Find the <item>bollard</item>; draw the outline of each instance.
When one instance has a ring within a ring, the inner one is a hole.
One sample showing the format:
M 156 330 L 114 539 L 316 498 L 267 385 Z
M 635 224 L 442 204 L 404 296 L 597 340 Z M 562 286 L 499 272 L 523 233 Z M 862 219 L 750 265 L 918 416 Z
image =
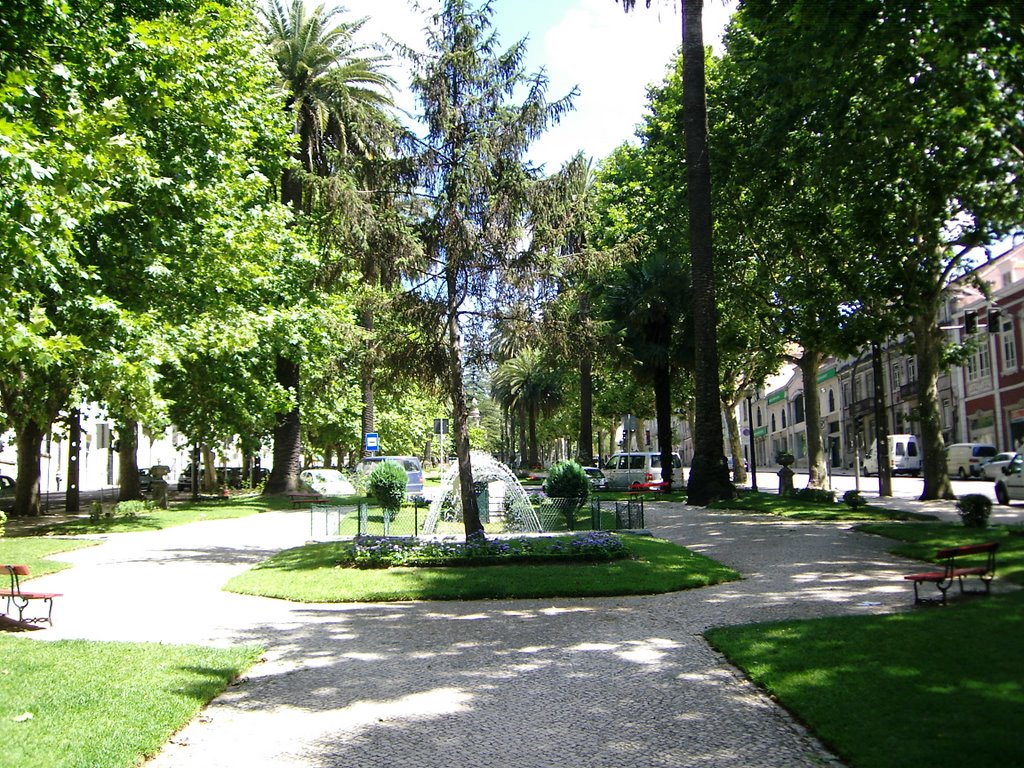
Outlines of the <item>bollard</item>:
M 779 495 L 783 495 L 794 492 L 793 477 L 795 473 L 788 465 L 782 467 L 777 473 L 779 480 Z

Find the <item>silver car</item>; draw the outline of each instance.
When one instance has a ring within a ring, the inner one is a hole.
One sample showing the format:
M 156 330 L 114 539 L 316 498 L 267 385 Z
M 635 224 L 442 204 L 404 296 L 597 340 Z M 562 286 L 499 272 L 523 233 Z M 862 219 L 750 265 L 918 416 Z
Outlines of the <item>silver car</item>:
M 648 488 L 662 482 L 661 454 L 657 452 L 626 452 L 613 454 L 606 463 L 603 470 L 608 482 L 609 489 L 628 489 L 635 486 Z M 678 456 L 673 453 L 672 483 L 677 487 L 681 486 L 683 481 L 682 464 Z

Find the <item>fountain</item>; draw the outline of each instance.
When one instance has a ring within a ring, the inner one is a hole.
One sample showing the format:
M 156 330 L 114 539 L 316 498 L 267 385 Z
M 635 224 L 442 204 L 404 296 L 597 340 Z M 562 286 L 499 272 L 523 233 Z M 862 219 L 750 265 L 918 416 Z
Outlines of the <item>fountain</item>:
M 528 495 L 512 471 L 505 465 L 484 452 L 472 451 L 470 455 L 474 486 L 480 489 L 479 498 L 486 501 L 486 510 L 481 503 L 481 519 L 486 523 L 502 525 L 498 532 L 542 532 L 541 523 Z M 440 491 L 431 504 L 421 532 L 425 535 L 435 535 L 439 533 L 464 533 L 461 493 L 458 481 L 458 463 L 454 462 L 445 470 Z

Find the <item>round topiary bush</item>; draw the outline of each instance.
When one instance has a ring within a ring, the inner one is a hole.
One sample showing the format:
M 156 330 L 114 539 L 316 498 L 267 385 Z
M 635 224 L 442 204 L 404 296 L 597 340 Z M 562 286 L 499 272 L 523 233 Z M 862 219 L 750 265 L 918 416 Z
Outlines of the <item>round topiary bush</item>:
M 571 531 L 575 529 L 576 514 L 580 508 L 589 496 L 591 489 L 590 481 L 583 469 L 579 464 L 573 461 L 565 461 L 552 466 L 543 484 L 543 489 L 546 495 L 553 500 L 554 505 L 564 518 L 567 529 Z
M 5 531 L 5 525 L 7 518 L 6 513 L 0 509 L 0 538 L 4 537 Z
M 589 479 L 581 466 L 573 461 L 564 461 L 552 466 L 543 484 L 543 489 L 546 495 L 553 498 L 570 498 L 584 500 L 588 497 L 591 489 Z
M 843 502 L 853 509 L 857 509 L 868 505 L 868 503 L 858 490 L 849 490 L 844 493 Z
M 380 461 L 374 468 L 370 475 L 368 483 L 368 490 L 378 501 L 381 505 L 393 518 L 404 501 L 406 492 L 407 478 L 405 470 L 397 463 L 390 461 Z
M 968 494 L 959 498 L 957 502 L 957 508 L 964 526 L 971 528 L 986 528 L 991 511 L 991 500 L 983 494 Z

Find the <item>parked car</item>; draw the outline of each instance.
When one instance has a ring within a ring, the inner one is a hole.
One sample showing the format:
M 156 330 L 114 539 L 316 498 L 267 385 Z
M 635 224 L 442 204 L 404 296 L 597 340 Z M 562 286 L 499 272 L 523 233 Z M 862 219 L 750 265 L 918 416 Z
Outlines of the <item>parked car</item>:
M 1016 454 L 1013 452 L 1002 452 L 981 464 L 980 473 L 986 480 L 997 481 L 1003 477 L 1002 469 L 1010 463 Z
M 589 479 L 592 490 L 606 490 L 608 487 L 608 481 L 602 470 L 596 467 L 591 467 L 587 466 L 582 468 Z
M 15 479 L 5 475 L 0 475 L 0 509 L 7 511 L 13 508 L 15 495 Z
M 981 467 L 984 462 L 994 457 L 999 452 L 994 445 L 979 443 L 958 443 L 947 446 L 946 453 L 947 470 L 950 477 L 955 477 L 961 480 L 981 477 Z
M 216 467 L 217 487 L 226 486 L 233 489 L 240 489 L 243 485 L 243 476 L 241 467 Z M 190 463 L 179 473 L 177 484 L 178 491 L 187 491 L 192 489 L 191 482 L 192 464 Z M 201 489 L 205 472 L 201 467 L 199 475 Z
M 626 489 L 636 486 L 651 486 L 662 481 L 661 453 L 656 452 L 630 452 L 613 454 L 605 464 L 603 470 L 610 489 Z M 673 453 L 672 481 L 675 486 L 680 487 L 683 481 L 682 464 L 678 456 Z
M 299 473 L 299 481 L 302 489 L 318 493 L 325 496 L 347 496 L 356 494 L 356 490 L 352 483 L 339 470 L 330 468 L 309 468 Z
M 919 476 L 922 470 L 922 455 L 916 436 L 909 434 L 893 434 L 888 436 L 888 444 L 889 464 L 893 475 L 908 474 L 915 477 Z M 878 473 L 879 462 L 875 452 L 875 442 L 871 441 L 866 448 L 862 463 L 862 472 L 866 475 L 873 475 Z
M 139 485 L 141 492 L 146 493 L 150 492 L 152 484 L 152 477 L 148 468 L 138 468 L 139 481 Z
M 405 470 L 407 477 L 406 491 L 410 494 L 418 494 L 424 491 L 424 474 L 420 460 L 413 456 L 372 456 L 363 458 L 355 467 L 357 472 L 368 474 L 372 471 L 376 463 L 384 461 L 391 461 L 397 463 Z
M 1001 469 L 1002 476 L 995 482 L 995 496 L 999 504 L 1007 505 L 1012 500 L 1024 500 L 1024 454 L 1017 452 L 1009 463 Z
M 729 454 L 726 458 L 728 466 L 729 472 L 732 473 L 734 469 L 734 458 Z M 744 471 L 749 471 L 749 466 L 748 462 L 745 457 L 743 460 L 743 465 Z

